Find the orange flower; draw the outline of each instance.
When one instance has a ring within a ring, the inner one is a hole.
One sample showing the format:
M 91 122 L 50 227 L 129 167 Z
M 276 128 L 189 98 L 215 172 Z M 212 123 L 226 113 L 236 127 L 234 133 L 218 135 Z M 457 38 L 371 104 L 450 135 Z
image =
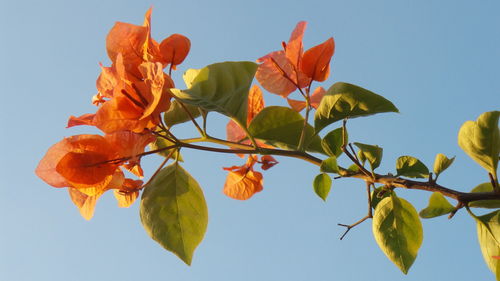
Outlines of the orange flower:
M 142 132 L 146 129 L 152 129 L 157 126 L 160 121 L 160 113 L 165 111 L 169 108 L 171 96 L 169 91 L 174 85 L 170 77 L 163 72 L 161 63 L 144 62 L 138 68 L 141 73 L 141 79 L 138 79 L 125 71 L 122 55 L 118 55 L 115 64 L 110 68 L 104 68 L 103 72 L 99 78 L 97 83 L 103 94 L 93 98 L 102 104 L 94 115 L 90 114 L 85 114 L 79 117 L 71 116 L 68 122 L 68 127 L 79 125 L 92 125 L 97 127 L 106 133 L 127 130 L 138 133 Z M 104 100 L 104 98 L 109 98 L 109 100 Z
M 51 147 L 42 159 L 36 169 L 36 174 L 47 183 L 55 187 L 68 187 L 72 199 L 84 218 L 88 219 L 92 218 L 95 202 L 104 192 L 111 189 L 116 189 L 128 194 L 138 191 L 142 184 L 125 178 L 119 165 L 131 165 L 140 169 L 139 160 L 137 155 L 143 152 L 146 145 L 154 139 L 149 135 L 140 135 L 129 132 L 121 132 L 103 137 L 98 135 L 79 135 L 66 138 Z M 133 201 L 130 196 L 129 201 Z
M 235 166 L 223 168 L 225 170 L 229 171 L 223 190 L 224 194 L 231 198 L 241 200 L 246 200 L 253 196 L 254 194 L 263 190 L 263 178 L 261 173 L 253 170 L 253 166 L 257 161 L 255 156 L 249 156 L 245 165 L 241 166 Z
M 173 88 L 174 84 L 170 76 L 164 73 L 163 69 L 169 64 L 173 69 L 185 59 L 190 49 L 190 42 L 188 38 L 179 34 L 174 34 L 164 40 L 159 45 L 151 36 L 151 8 L 146 13 L 143 25 L 135 25 L 121 22 L 117 22 L 110 31 L 106 40 L 106 50 L 112 62 L 112 67 L 105 67 L 101 65 L 102 71 L 96 82 L 98 93 L 92 97 L 92 103 L 100 106 L 95 115 L 86 114 L 79 117 L 71 116 L 68 122 L 68 127 L 79 125 L 88 125 L 95 126 L 107 133 L 125 130 L 140 133 L 147 129 L 153 129 L 160 123 L 160 113 L 169 109 L 171 96 L 168 88 Z
M 284 51 L 276 51 L 256 60 L 261 64 L 257 70 L 256 77 L 260 84 L 268 91 L 282 96 L 285 98 L 291 93 L 299 88 L 303 88 L 308 86 L 312 80 L 319 81 L 325 81 L 329 74 L 329 64 L 334 51 L 334 44 L 333 37 L 321 44 L 311 48 L 304 53 L 302 39 L 307 23 L 301 20 L 296 26 L 287 44 L 283 42 Z
M 174 68 L 183 61 L 189 52 L 190 48 L 190 42 L 188 38 L 179 34 L 175 34 L 165 39 L 159 45 L 151 36 L 151 16 L 152 10 L 151 8 L 146 12 L 143 25 L 141 26 L 121 22 L 117 22 L 110 31 L 106 39 L 106 47 L 109 57 L 114 65 L 120 53 L 123 57 L 125 69 L 137 77 L 141 77 L 139 67 L 143 62 L 160 62 L 164 68 L 169 64 Z

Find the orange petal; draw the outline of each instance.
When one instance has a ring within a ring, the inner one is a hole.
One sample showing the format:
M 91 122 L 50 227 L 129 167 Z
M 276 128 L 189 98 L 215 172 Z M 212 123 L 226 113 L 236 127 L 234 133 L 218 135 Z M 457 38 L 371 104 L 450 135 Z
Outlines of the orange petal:
M 190 40 L 186 37 L 180 34 L 173 34 L 168 37 L 161 42 L 159 47 L 162 58 L 162 62 L 166 65 L 170 64 L 174 66 L 181 64 L 187 56 L 190 50 L 191 45 Z
M 253 196 L 256 193 L 262 191 L 263 187 L 262 188 L 263 181 L 261 173 L 253 171 L 252 169 L 242 168 L 235 171 L 231 171 L 228 175 L 223 189 L 223 193 L 229 197 L 234 199 L 241 200 L 246 200 Z
M 104 137 L 97 135 L 79 135 L 66 139 L 70 146 L 70 151 L 60 158 L 55 168 L 56 172 L 62 176 L 74 187 L 82 187 L 97 186 L 102 187 L 108 184 L 118 165 L 106 161 L 116 159 L 118 155 L 105 139 Z
M 334 43 L 333 38 L 330 38 L 321 44 L 311 48 L 304 53 L 301 67 L 304 74 L 316 81 L 323 81 L 327 79 L 329 74 L 329 66 L 331 58 L 334 52 Z
M 171 97 L 166 90 L 166 88 L 170 88 L 171 85 L 166 85 L 165 77 L 171 78 L 164 74 L 163 70 L 163 66 L 159 63 L 155 63 L 145 62 L 138 67 L 142 75 L 146 88 L 143 92 L 148 94 L 150 98 L 146 97 L 147 103 L 142 114 L 141 119 L 146 118 L 153 114 L 158 114 L 161 112 L 165 111 L 169 108 L 170 102 Z M 170 80 L 166 81 L 169 84 Z
M 129 192 L 125 192 L 120 190 L 114 190 L 114 195 L 117 201 L 120 208 L 127 208 L 131 206 L 135 201 L 139 195 L 138 191 Z
M 85 194 L 74 188 L 68 188 L 69 194 L 72 201 L 78 208 L 82 217 L 83 217 L 87 220 L 89 220 L 93 217 L 96 203 L 98 199 L 102 194 L 91 196 L 89 196 Z
M 247 125 L 251 124 L 250 123 L 253 119 L 264 107 L 264 102 L 263 95 L 261 90 L 257 85 L 253 85 L 249 92 L 248 99 L 247 121 Z
M 67 128 L 73 127 L 74 126 L 85 125 L 94 126 L 94 120 L 95 114 L 85 114 L 78 117 L 72 116 L 70 116 L 68 121 Z
M 294 67 L 286 56 L 284 51 L 275 51 L 257 60 L 257 62 L 261 63 L 258 68 L 256 73 L 256 77 L 260 84 L 267 90 L 272 93 L 280 95 L 285 98 L 292 92 L 296 90 L 298 85 L 302 88 L 307 86 L 309 84 L 310 78 L 308 77 L 300 71 L 297 73 Z M 298 83 L 297 80 L 297 75 L 298 77 Z
M 66 138 L 61 141 L 57 143 L 50 147 L 45 155 L 41 160 L 38 165 L 35 171 L 36 175 L 48 184 L 54 187 L 65 187 L 70 186 L 69 182 L 61 175 L 56 171 L 56 167 L 58 163 L 67 153 L 71 151 L 72 146 L 71 146 L 69 141 Z
M 303 52 L 303 45 L 302 41 L 303 37 L 307 24 L 308 23 L 304 21 L 300 21 L 296 26 L 292 33 L 288 42 L 285 50 L 286 56 L 295 68 L 296 69 L 300 69 L 300 62 Z
M 299 112 L 303 110 L 306 106 L 306 102 L 298 100 L 292 99 L 288 99 L 287 97 L 287 101 L 291 108 L 296 111 Z
M 313 93 L 310 98 L 312 108 L 313 106 L 316 110 L 323 97 L 326 93 L 325 89 L 322 87 L 317 87 Z

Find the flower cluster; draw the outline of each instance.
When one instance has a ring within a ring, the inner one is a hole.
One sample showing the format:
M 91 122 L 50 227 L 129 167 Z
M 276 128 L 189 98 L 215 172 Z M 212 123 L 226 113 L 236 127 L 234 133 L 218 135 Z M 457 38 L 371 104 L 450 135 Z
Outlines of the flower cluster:
M 92 103 L 98 106 L 95 113 L 69 117 L 68 127 L 83 125 L 95 126 L 102 131 L 105 135 L 78 135 L 66 138 L 51 147 L 36 168 L 36 174 L 51 186 L 68 188 L 71 198 L 84 218 L 89 219 L 93 216 L 96 201 L 105 191 L 113 189 L 120 207 L 128 207 L 136 199 L 143 184 L 141 180 L 126 179 L 122 169 L 127 170 L 141 179 L 143 174 L 140 164 L 140 156 L 148 144 L 155 140 L 153 132 L 161 121 L 160 113 L 169 109 L 172 96 L 169 89 L 175 87 L 169 74 L 184 60 L 190 49 L 190 40 L 181 34 L 173 34 L 159 43 L 151 37 L 151 8 L 146 13 L 143 25 L 135 25 L 121 22 L 117 22 L 106 37 L 106 49 L 112 64 L 109 68 L 101 65 L 102 71 L 96 82 L 98 93 L 92 97 Z M 162 70 L 169 66 L 168 75 Z

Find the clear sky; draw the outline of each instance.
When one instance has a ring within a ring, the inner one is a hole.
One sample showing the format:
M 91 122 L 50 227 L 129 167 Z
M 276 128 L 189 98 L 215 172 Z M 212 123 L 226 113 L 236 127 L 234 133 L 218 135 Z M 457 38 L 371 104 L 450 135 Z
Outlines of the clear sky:
M 253 60 L 281 47 L 298 20 L 309 21 L 304 40 L 307 48 L 334 36 L 336 44 L 330 79 L 323 84 L 325 88 L 337 81 L 354 83 L 380 94 L 394 102 L 402 114 L 387 114 L 350 122 L 350 140 L 379 145 L 384 148 L 384 160 L 379 172 L 394 172 L 395 159 L 401 155 L 414 155 L 431 167 L 437 152 L 457 157 L 453 166 L 440 177 L 442 185 L 466 191 L 487 180 L 485 172 L 463 153 L 457 145 L 457 132 L 463 122 L 475 119 L 482 112 L 499 109 L 500 21 L 500 1 L 294 1 L 194 1 L 93 1 L 0 1 L 0 120 L 2 152 L 0 158 L 0 281 L 169 280 L 184 281 L 217 280 L 495 280 L 483 261 L 477 242 L 475 224 L 462 210 L 450 221 L 443 217 L 424 222 L 424 242 L 417 259 L 406 278 L 381 252 L 372 237 L 370 221 L 351 231 L 343 242 L 338 239 L 343 231 L 336 223 L 351 223 L 365 215 L 364 183 L 353 180 L 336 180 L 326 204 L 314 194 L 311 184 L 318 168 L 297 160 L 278 158 L 279 164 L 264 174 L 264 191 L 245 202 L 229 199 L 221 193 L 226 173 L 220 167 L 242 164 L 243 160 L 235 156 L 185 151 L 185 166 L 204 188 L 210 216 L 208 230 L 189 267 L 149 238 L 140 224 L 137 201 L 130 209 L 119 209 L 111 193 L 105 195 L 98 203 L 95 218 L 86 222 L 71 203 L 66 190 L 52 188 L 35 176 L 34 169 L 46 150 L 65 136 L 97 132 L 91 128 L 64 129 L 68 117 L 94 111 L 89 98 L 96 92 L 95 81 L 100 71 L 98 63 L 110 64 L 105 51 L 105 36 L 116 20 L 141 24 L 146 10 L 153 4 L 153 37 L 159 40 L 173 33 L 182 33 L 192 41 L 191 53 L 174 75 L 178 87 L 184 87 L 180 74 L 188 68 L 199 68 L 211 63 L 229 60 Z M 411 201 L 419 210 L 425 207 L 429 193 L 399 191 L 399 195 Z M 225 118 L 211 113 L 211 131 L 224 137 Z M 150 156 L 143 164 L 149 176 L 162 159 Z M 265 97 L 268 104 L 283 104 L 281 99 L 269 94 Z M 193 133 L 188 126 L 179 126 L 177 133 L 185 135 Z

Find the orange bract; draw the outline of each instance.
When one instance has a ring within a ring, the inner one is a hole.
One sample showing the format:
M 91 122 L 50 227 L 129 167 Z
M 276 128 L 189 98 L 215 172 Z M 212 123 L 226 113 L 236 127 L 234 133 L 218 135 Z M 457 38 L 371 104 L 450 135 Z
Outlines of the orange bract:
M 326 92 L 324 88 L 323 87 L 319 87 L 317 88 L 316 88 L 312 95 L 310 97 L 310 103 L 313 108 L 317 109 L 318 106 Z M 292 109 L 293 109 L 298 112 L 302 111 L 306 106 L 306 102 L 304 101 L 297 100 L 291 99 L 287 99 L 287 101 Z
M 257 60 L 260 64 L 256 74 L 256 78 L 263 87 L 270 92 L 286 97 L 291 93 L 299 88 L 301 89 L 309 86 L 312 80 L 319 81 L 325 81 L 329 74 L 329 65 L 334 49 L 333 37 L 321 44 L 310 49 L 304 53 L 302 40 L 307 23 L 301 20 L 296 26 L 291 35 L 288 43 L 283 43 L 284 51 L 275 51 Z
M 183 35 L 177 34 L 173 34 L 165 39 L 161 42 L 159 47 L 162 57 L 162 63 L 166 65 L 171 64 L 173 69 L 175 69 L 175 66 L 181 64 L 184 60 L 189 52 L 191 44 L 189 39 Z
M 246 164 L 242 166 L 234 166 L 223 169 L 230 171 L 227 177 L 223 190 L 224 194 L 231 198 L 241 200 L 246 200 L 253 196 L 254 194 L 263 190 L 263 178 L 261 173 L 253 170 L 253 166 L 256 162 L 255 158 L 253 158 L 257 156 L 249 156 Z
M 333 56 L 334 50 L 335 45 L 334 44 L 333 38 L 330 38 L 321 44 L 311 48 L 304 53 L 302 61 L 301 69 L 307 76 L 316 81 L 323 81 L 327 79 L 329 75 L 330 63 L 331 57 Z
M 124 177 L 123 172 L 119 169 L 120 165 L 127 165 L 140 169 L 138 154 L 144 151 L 144 147 L 155 138 L 150 135 L 139 135 L 126 131 L 112 134 L 104 137 L 97 135 L 79 135 L 66 138 L 49 149 L 44 157 L 40 162 L 35 172 L 42 180 L 55 187 L 68 187 L 73 201 L 80 210 L 82 216 L 89 220 L 92 216 L 96 200 L 105 192 L 110 189 L 120 190 L 124 193 L 133 193 L 139 191 L 143 181 L 135 181 Z M 132 202 L 133 195 L 127 195 L 127 202 Z

